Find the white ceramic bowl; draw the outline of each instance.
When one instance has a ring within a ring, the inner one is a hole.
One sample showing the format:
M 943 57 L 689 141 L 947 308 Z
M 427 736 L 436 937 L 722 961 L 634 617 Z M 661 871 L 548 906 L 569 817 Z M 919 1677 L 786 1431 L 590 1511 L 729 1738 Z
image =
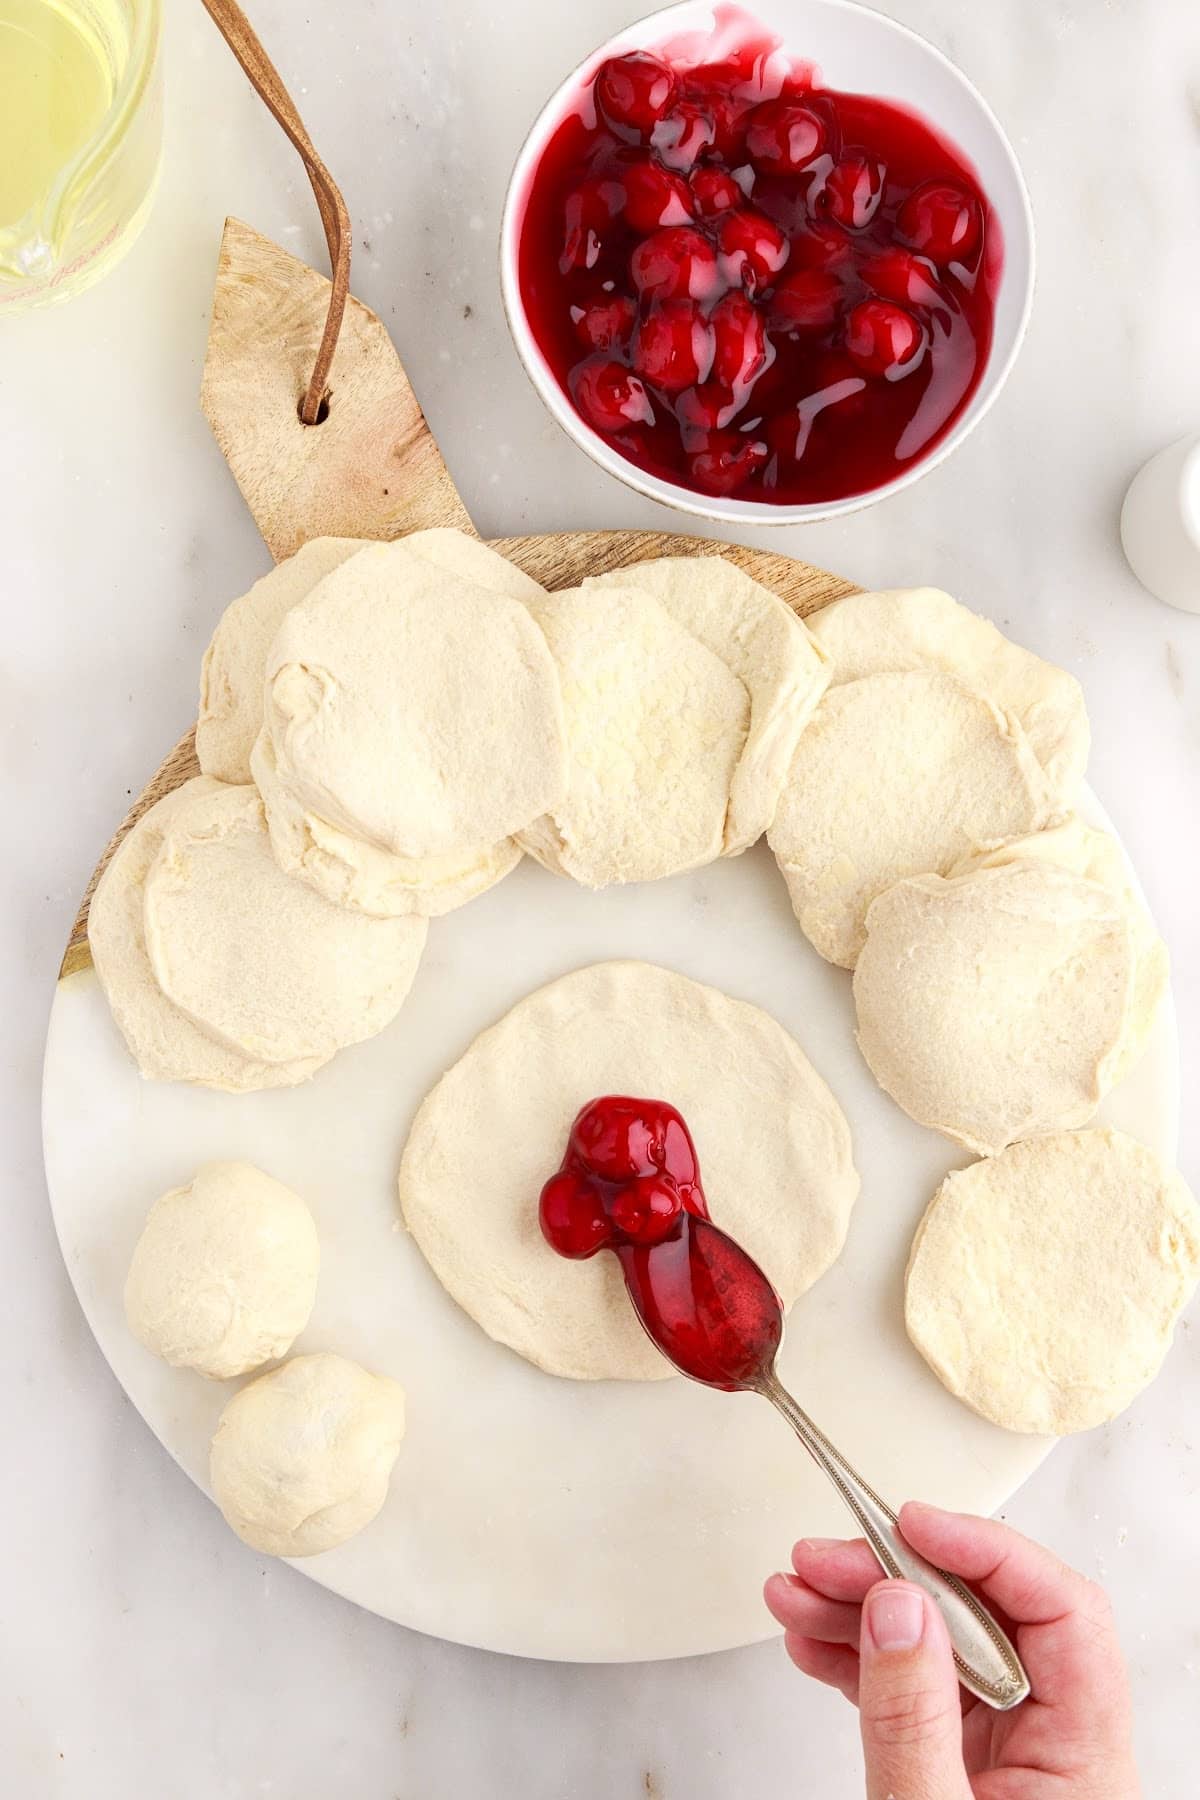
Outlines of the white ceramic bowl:
M 746 17 L 776 35 L 789 56 L 816 65 L 826 86 L 890 99 L 917 111 L 954 142 L 974 166 L 1000 225 L 1005 253 L 988 362 L 969 405 L 936 448 L 892 481 L 867 493 L 818 503 L 787 505 L 706 496 L 646 472 L 622 456 L 578 415 L 538 346 L 525 314 L 518 277 L 518 248 L 528 190 L 546 143 L 598 66 L 609 57 L 634 48 L 654 48 L 682 32 L 706 32 L 714 25 L 714 0 L 685 0 L 636 22 L 610 38 L 564 80 L 539 114 L 518 156 L 507 193 L 501 231 L 501 291 L 510 329 L 525 368 L 544 403 L 569 436 L 599 465 L 634 490 L 685 512 L 741 525 L 795 524 L 854 511 L 906 488 L 949 456 L 986 413 L 1006 380 L 1025 333 L 1034 285 L 1033 227 L 1027 190 L 1014 152 L 997 119 L 973 85 L 940 51 L 896 21 L 847 0 L 761 0 Z

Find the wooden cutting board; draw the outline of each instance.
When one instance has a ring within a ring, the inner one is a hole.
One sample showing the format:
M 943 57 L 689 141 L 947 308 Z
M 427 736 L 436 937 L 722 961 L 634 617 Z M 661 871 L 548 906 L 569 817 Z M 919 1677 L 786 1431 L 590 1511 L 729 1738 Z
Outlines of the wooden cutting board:
M 382 322 L 357 300 L 349 300 L 328 416 L 319 427 L 304 427 L 296 416 L 296 398 L 328 305 L 329 282 L 237 220 L 229 220 L 224 233 L 202 393 L 204 409 L 249 506 L 277 562 L 319 534 L 394 540 L 414 530 L 443 526 L 475 531 Z M 489 538 L 490 545 L 549 590 L 575 586 L 586 577 L 662 556 L 721 555 L 778 594 L 802 616 L 856 589 L 850 581 L 796 559 L 685 534 L 612 530 Z M 199 771 L 192 728 L 168 753 L 124 817 L 89 880 L 61 963 L 60 978 L 89 965 L 87 913 L 96 882 L 124 835 L 151 805 Z

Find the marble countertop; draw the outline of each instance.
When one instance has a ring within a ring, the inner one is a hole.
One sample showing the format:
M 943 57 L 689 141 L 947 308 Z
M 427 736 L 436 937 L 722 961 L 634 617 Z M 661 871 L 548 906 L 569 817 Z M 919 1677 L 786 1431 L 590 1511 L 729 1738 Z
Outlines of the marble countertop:
M 0 1646 L 0 1767 L 20 1800 L 250 1800 L 444 1800 L 850 1799 L 862 1792 L 854 1719 L 842 1702 L 795 1676 L 777 1643 L 705 1660 L 640 1668 L 544 1666 L 472 1652 L 390 1627 L 240 1546 L 131 1410 L 95 1347 L 65 1278 L 45 1201 L 37 1117 L 41 1043 L 59 955 L 86 878 L 124 805 L 193 716 L 199 655 L 221 607 L 269 561 L 198 411 L 197 394 L 219 227 L 232 211 L 318 264 L 322 247 L 304 178 L 198 6 L 170 8 L 168 126 L 163 188 L 145 237 L 110 280 L 66 309 L 0 323 L 0 483 L 5 600 L 0 712 L 10 840 L 1 889 L 9 999 L 0 1016 L 7 1294 L 0 1315 L 7 1476 L 0 1493 L 7 1590 Z M 1122 489 L 1143 457 L 1200 422 L 1194 307 L 1200 272 L 1195 216 L 1200 43 L 1188 0 L 1019 0 L 968 9 L 955 0 L 889 0 L 888 9 L 941 45 L 979 84 L 1011 131 L 1031 186 L 1039 235 L 1040 284 L 1029 339 L 1008 388 L 986 422 L 947 466 L 890 503 L 826 526 L 746 535 L 876 586 L 936 581 L 1083 680 L 1095 728 L 1091 780 L 1129 844 L 1174 957 L 1188 1095 L 1200 1074 L 1200 953 L 1194 897 L 1200 882 L 1200 620 L 1167 611 L 1139 589 L 1121 558 L 1116 525 Z M 495 239 L 504 179 L 525 123 L 565 68 L 634 12 L 628 0 L 501 9 L 463 0 L 424 10 L 364 0 L 313 8 L 256 0 L 252 13 L 350 199 L 356 227 L 355 288 L 391 328 L 472 516 L 484 533 L 622 524 L 672 527 L 676 518 L 601 475 L 550 423 L 519 369 L 496 306 Z M 1133 1671 L 1146 1796 L 1183 1795 L 1186 1740 L 1200 1690 L 1200 1636 L 1194 1607 L 1200 1443 L 1194 1428 L 1200 1313 L 1193 1312 L 1160 1382 L 1112 1427 L 1065 1443 L 1013 1500 L 1005 1515 L 1111 1586 Z M 1200 1116 L 1185 1116 L 1182 1167 L 1200 1169 Z

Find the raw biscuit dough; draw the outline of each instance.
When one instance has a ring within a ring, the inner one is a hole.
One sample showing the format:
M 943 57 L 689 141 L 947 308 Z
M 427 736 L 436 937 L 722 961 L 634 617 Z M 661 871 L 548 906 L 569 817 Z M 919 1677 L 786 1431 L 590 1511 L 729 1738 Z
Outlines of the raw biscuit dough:
M 666 877 L 709 863 L 722 853 L 731 785 L 747 738 L 751 712 L 745 688 L 729 668 L 648 593 L 634 586 L 582 587 L 550 593 L 536 610 L 559 671 L 564 703 L 568 765 L 566 791 L 559 805 L 517 835 L 521 846 L 545 866 L 593 888 Z
M 583 581 L 584 592 L 632 587 L 650 594 L 678 622 L 726 665 L 745 687 L 750 707 L 749 729 L 731 783 L 722 852 L 732 856 L 750 847 L 770 827 L 798 739 L 830 681 L 830 660 L 796 613 L 784 601 L 720 555 L 654 559 Z
M 979 868 L 1000 867 L 1018 860 L 1044 859 L 1099 884 L 1120 897 L 1133 930 L 1136 965 L 1131 1003 L 1114 1079 L 1120 1081 L 1141 1056 L 1169 985 L 1169 954 L 1145 908 L 1133 891 L 1123 853 L 1110 834 L 1087 826 L 1074 814 L 1059 824 L 1041 832 L 1005 842 L 967 858 L 948 873 L 953 876 Z
M 245 1543 L 267 1554 L 298 1558 L 331 1549 L 361 1531 L 381 1511 L 405 1429 L 405 1399 L 403 1387 L 336 1354 L 301 1355 L 252 1381 L 232 1398 L 222 1413 L 211 1448 L 210 1477 L 214 1497 L 229 1525 Z
M 1050 818 L 1044 775 L 1016 718 L 952 676 L 935 669 L 870 676 L 829 689 L 800 740 L 768 840 L 784 875 L 800 926 L 823 958 L 853 969 L 864 940 L 866 912 L 875 897 L 904 876 L 942 872 L 978 845 L 1041 828 Z
M 306 1080 L 321 1065 L 321 1058 L 311 1057 L 280 1065 L 251 1059 L 202 1030 L 164 995 L 157 984 L 147 951 L 144 926 L 144 885 L 171 820 L 199 795 L 225 792 L 224 785 L 201 775 L 170 793 L 148 810 L 122 840 L 98 884 L 89 907 L 88 936 L 93 962 L 115 1021 L 143 1076 L 152 1079 L 189 1082 L 237 1093 L 290 1085 Z
M 374 1035 L 394 1019 L 412 983 L 428 931 L 423 918 L 374 919 L 339 909 L 281 871 L 271 853 L 261 799 L 255 787 L 206 784 L 193 791 L 172 813 L 144 882 L 143 918 L 147 955 L 160 992 L 199 1027 L 249 1060 L 286 1065 L 307 1059 L 327 1060 L 339 1049 Z
M 1045 773 L 1048 793 L 1057 811 L 1073 806 L 1088 757 L 1090 731 L 1082 690 L 1074 677 L 1005 638 L 991 622 L 973 613 L 945 593 L 929 587 L 852 594 L 810 615 L 808 627 L 833 660 L 833 686 L 872 675 L 932 668 L 954 675 L 1018 719 Z
M 295 1192 L 247 1162 L 205 1163 L 186 1186 L 171 1190 L 153 1204 L 136 1246 L 124 1288 L 124 1307 L 129 1328 L 142 1344 L 173 1366 L 191 1368 L 214 1380 L 237 1377 L 285 1354 L 309 1320 L 315 1298 L 320 1257 L 316 1226 L 306 1204 Z
M 430 1093 L 417 1113 L 401 1162 L 399 1190 L 405 1222 L 444 1288 L 489 1335 L 552 1374 L 583 1379 L 658 1379 L 675 1372 L 645 1336 L 633 1313 L 615 1257 L 603 1252 L 587 1262 L 564 1261 L 542 1239 L 538 1215 L 539 1190 L 561 1163 L 570 1123 L 583 1104 L 604 1093 L 663 1099 L 678 1107 L 693 1132 L 711 1215 L 762 1264 L 787 1307 L 822 1275 L 841 1251 L 858 1187 L 847 1122 L 835 1099 L 790 1035 L 763 1011 L 663 968 L 636 962 L 611 962 L 581 969 L 533 993 L 477 1039 Z
M 523 852 L 511 836 L 481 853 L 409 860 L 346 833 L 304 809 L 279 780 L 269 735 L 262 731 L 250 756 L 251 773 L 264 802 L 273 853 L 280 868 L 304 881 L 332 904 L 379 918 L 400 918 L 415 913 L 427 918 L 442 916 L 485 892 L 515 868 Z
M 229 783 L 242 784 L 251 781 L 250 752 L 263 722 L 263 682 L 268 649 L 284 617 L 322 578 L 366 546 L 369 540 L 324 537 L 313 539 L 255 583 L 250 590 L 229 605 L 219 621 L 202 661 L 196 751 L 202 773 Z
M 947 1389 L 984 1417 L 1009 1430 L 1060 1435 L 1090 1429 L 1118 1415 L 1157 1374 L 1171 1342 L 1174 1327 L 1200 1276 L 1200 1209 L 1181 1178 L 1138 1141 L 1112 1130 L 1068 1132 L 1013 1146 L 998 1157 L 949 1175 L 931 1202 L 914 1239 L 906 1278 L 905 1319 L 910 1338 Z
M 250 754 L 263 723 L 263 692 L 268 651 L 285 615 L 327 574 L 372 544 L 373 540 L 325 537 L 311 540 L 228 606 L 203 657 L 196 745 L 201 771 L 233 784 L 251 781 Z M 542 594 L 538 583 L 478 540 L 448 527 L 410 533 L 393 547 L 496 592 L 522 601 Z
M 305 812 L 402 858 L 481 855 L 558 802 L 566 780 L 558 674 L 543 636 L 526 604 L 408 552 L 401 544 L 370 546 L 324 578 L 283 620 L 267 658 L 265 713 L 278 779 Z
M 853 983 L 860 1049 L 880 1084 L 911 1117 L 983 1155 L 996 1154 L 1012 1142 L 1083 1125 L 1090 1119 L 1119 1072 L 1136 976 L 1136 937 L 1122 896 L 1039 857 L 955 877 L 919 876 L 895 884 L 873 903 Z

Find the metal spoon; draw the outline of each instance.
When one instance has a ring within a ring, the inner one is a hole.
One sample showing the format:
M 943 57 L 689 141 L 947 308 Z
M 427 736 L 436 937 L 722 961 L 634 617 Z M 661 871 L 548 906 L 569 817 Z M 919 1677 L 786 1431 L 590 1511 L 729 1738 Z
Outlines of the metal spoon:
M 779 1411 L 852 1512 L 886 1576 L 916 1583 L 936 1602 L 947 1624 L 961 1685 L 992 1708 L 1006 1712 L 1029 1695 L 1030 1683 L 1013 1645 L 992 1615 L 955 1576 L 930 1564 L 903 1540 L 895 1513 L 857 1472 L 782 1386 L 774 1366 L 785 1328 L 781 1304 L 764 1272 L 741 1247 L 707 1219 L 687 1213 L 679 1236 L 667 1243 L 614 1245 L 634 1307 L 650 1338 L 683 1375 L 722 1390 L 760 1393 Z

